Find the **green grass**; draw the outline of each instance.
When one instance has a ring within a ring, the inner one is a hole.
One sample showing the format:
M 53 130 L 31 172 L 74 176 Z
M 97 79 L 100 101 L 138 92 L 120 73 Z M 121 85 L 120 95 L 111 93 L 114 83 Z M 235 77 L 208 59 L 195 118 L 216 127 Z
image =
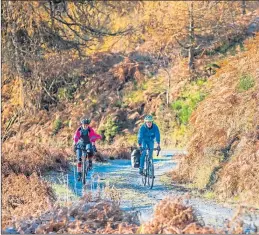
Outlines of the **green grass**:
M 133 146 L 137 144 L 137 134 L 126 134 L 122 136 L 120 140 L 120 142 L 128 143 L 126 144 L 129 146 Z
M 241 196 L 237 195 L 235 196 L 234 196 L 232 200 L 234 201 L 232 202 L 239 202 L 240 201 L 240 197 Z
M 182 124 L 184 125 L 188 124 L 189 120 L 190 117 L 192 113 L 196 108 L 198 105 L 198 103 L 202 101 L 206 96 L 206 94 L 204 92 L 198 91 L 197 92 L 191 93 L 188 94 L 187 92 L 171 104 L 172 109 L 175 111 L 176 115 L 180 125 Z
M 136 90 L 129 93 L 129 94 L 125 96 L 124 101 L 126 103 L 139 103 L 144 102 L 144 99 L 143 90 Z
M 79 199 L 79 197 L 74 194 L 68 187 L 67 189 L 67 185 L 63 184 L 53 184 L 52 187 L 54 191 L 57 196 L 57 202 L 61 201 L 61 202 L 66 200 L 70 201 L 74 201 Z
M 254 87 L 255 83 L 255 81 L 253 77 L 251 75 L 247 74 L 243 74 L 240 78 L 238 86 L 238 90 L 241 92 L 246 91 L 253 87 Z
M 134 89 L 130 91 L 127 91 L 123 98 L 123 103 L 128 104 L 137 103 L 141 103 L 145 101 L 145 97 L 144 93 L 153 94 L 157 94 L 165 91 L 166 90 L 165 86 L 164 77 L 161 77 L 157 76 L 159 77 L 154 77 L 146 81 L 139 84 L 135 83 L 134 85 Z
M 74 94 L 77 88 L 76 85 L 72 85 L 71 87 L 61 87 L 58 89 L 57 96 L 60 101 L 63 100 L 72 100 L 74 98 Z
M 62 127 L 62 120 L 59 118 L 55 120 L 53 124 L 53 135 L 56 135 Z
M 200 87 L 201 87 L 207 84 L 207 80 L 202 78 L 200 78 L 196 80 L 195 83 Z
M 98 132 L 103 132 L 105 137 L 105 139 L 108 143 L 112 141 L 113 139 L 117 134 L 119 130 L 119 128 L 118 124 L 109 117 L 106 121 L 104 125 L 100 127 L 99 128 Z
M 245 50 L 243 42 L 244 38 L 241 36 L 236 36 L 234 39 L 233 37 L 229 43 L 229 41 L 224 42 L 218 47 L 213 50 L 206 52 L 206 54 L 211 56 L 216 55 L 221 55 L 226 56 L 229 52 L 231 55 L 235 55 L 238 51 L 237 49 L 240 48 L 241 51 L 243 51 Z
M 206 191 L 203 196 L 204 198 L 209 199 L 215 199 L 216 197 L 215 192 L 210 191 Z

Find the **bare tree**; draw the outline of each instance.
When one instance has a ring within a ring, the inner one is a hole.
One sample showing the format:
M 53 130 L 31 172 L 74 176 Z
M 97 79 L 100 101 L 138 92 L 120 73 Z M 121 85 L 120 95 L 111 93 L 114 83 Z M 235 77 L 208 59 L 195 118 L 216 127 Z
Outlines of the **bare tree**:
M 245 15 L 246 13 L 246 0 L 242 0 L 242 4 L 241 2 L 242 6 L 241 4 L 242 10 L 242 14 Z
M 41 2 L 24 2 L 8 1 L 2 3 L 3 35 L 2 39 L 3 45 L 4 62 L 9 65 L 10 71 L 17 74 L 22 84 L 22 90 L 23 100 L 22 104 L 23 108 L 34 112 L 42 107 L 42 101 L 46 99 L 53 103 L 57 103 L 56 95 L 54 95 L 57 91 L 56 87 L 64 85 L 68 82 L 70 82 L 69 73 L 65 74 L 63 59 L 66 51 L 77 52 L 80 57 L 85 56 L 86 48 L 90 49 L 94 46 L 102 41 L 104 37 L 123 35 L 131 31 L 131 28 L 124 29 L 113 31 L 111 23 L 110 14 L 117 11 L 116 4 L 114 3 L 82 1 L 74 2 L 57 1 Z M 57 53 L 56 61 L 51 60 L 48 55 L 49 53 L 53 58 L 53 53 Z M 59 69 L 58 74 L 51 72 L 50 68 L 55 69 L 55 72 Z

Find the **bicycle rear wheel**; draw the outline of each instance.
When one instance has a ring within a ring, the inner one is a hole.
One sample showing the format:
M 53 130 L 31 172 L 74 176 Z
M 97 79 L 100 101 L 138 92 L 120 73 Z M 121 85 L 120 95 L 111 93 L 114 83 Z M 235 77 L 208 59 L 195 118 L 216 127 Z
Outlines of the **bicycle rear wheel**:
M 147 179 L 149 188 L 152 189 L 154 184 L 154 168 L 153 161 L 151 160 L 148 161 L 147 174 Z

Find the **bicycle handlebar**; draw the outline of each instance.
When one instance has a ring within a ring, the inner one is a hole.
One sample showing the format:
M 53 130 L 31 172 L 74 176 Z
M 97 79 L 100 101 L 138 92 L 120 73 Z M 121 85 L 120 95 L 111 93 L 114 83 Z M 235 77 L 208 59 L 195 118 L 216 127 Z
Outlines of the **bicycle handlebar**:
M 80 149 L 85 151 L 90 150 L 92 149 L 88 148 L 79 147 L 77 145 L 76 149 Z
M 159 148 L 153 148 L 154 151 L 157 151 L 157 157 L 159 154 L 161 149 Z M 146 150 L 150 150 L 152 149 L 146 148 L 139 148 L 140 151 Z
M 76 145 L 76 149 L 79 149 L 83 151 L 83 152 L 87 152 L 88 153 L 92 151 L 95 152 L 94 150 L 90 148 L 83 147 L 79 146 L 81 147 L 77 146 Z

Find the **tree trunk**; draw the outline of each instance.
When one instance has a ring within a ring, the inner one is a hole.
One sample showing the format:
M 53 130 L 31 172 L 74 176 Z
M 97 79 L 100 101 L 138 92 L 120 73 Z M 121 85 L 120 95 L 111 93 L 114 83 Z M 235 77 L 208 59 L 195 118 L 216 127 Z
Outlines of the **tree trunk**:
M 24 109 L 25 105 L 24 96 L 24 81 L 23 66 L 22 62 L 23 60 L 20 53 L 19 48 L 17 35 L 16 33 L 17 27 L 15 22 L 14 21 L 11 25 L 10 36 L 11 34 L 10 38 L 13 45 L 14 50 L 13 53 L 13 59 L 15 67 L 16 70 L 19 77 L 20 83 L 20 101 L 22 109 Z M 12 11 L 12 2 L 8 2 L 7 14 L 8 14 L 11 19 L 10 15 Z
M 167 108 L 169 106 L 170 100 L 170 79 L 171 81 L 170 76 L 168 76 L 168 81 L 167 94 Z
M 168 70 L 166 68 L 165 70 L 168 76 L 167 77 L 167 85 L 166 98 L 166 102 L 168 108 L 170 101 L 170 95 L 171 81 L 171 76 Z
M 194 46 L 195 42 L 194 27 L 194 17 L 193 4 L 193 0 L 189 5 L 189 10 L 188 8 L 189 16 L 189 43 L 188 56 L 189 60 L 188 62 L 189 70 L 192 72 L 194 69 Z
M 246 0 L 242 0 L 242 4 L 241 2 L 242 6 L 242 14 L 245 15 L 246 13 Z

